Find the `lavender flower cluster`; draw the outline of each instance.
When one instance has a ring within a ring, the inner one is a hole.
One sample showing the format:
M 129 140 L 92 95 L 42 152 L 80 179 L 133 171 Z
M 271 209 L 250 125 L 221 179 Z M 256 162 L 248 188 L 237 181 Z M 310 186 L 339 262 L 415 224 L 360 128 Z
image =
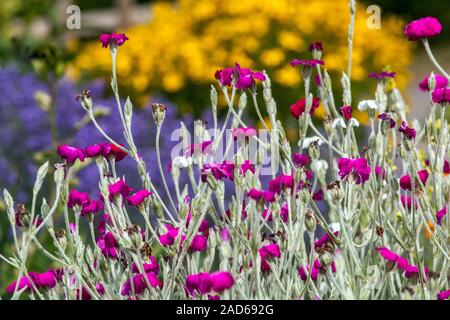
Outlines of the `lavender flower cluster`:
M 167 163 L 162 161 L 161 137 L 169 134 L 165 125 L 170 108 L 162 103 L 153 103 L 151 113 L 154 124 L 155 162 L 145 162 L 141 148 L 135 143 L 134 124 L 137 120 L 130 98 L 121 101 L 115 68 L 120 46 L 131 40 L 124 34 L 104 34 L 99 37 L 103 47 L 110 50 L 112 61 L 112 89 L 115 97 L 119 118 L 114 124 L 121 127 L 122 135 L 113 136 L 96 117 L 93 91 L 84 90 L 77 99 L 88 118 L 101 135 L 85 137 L 87 144 L 60 144 L 56 151 L 62 160 L 54 165 L 55 200 L 49 202 L 39 193 L 49 169 L 48 161 L 38 169 L 30 208 L 15 204 L 7 188 L 3 194 L 13 234 L 15 252 L 8 257 L 1 254 L 0 259 L 18 270 L 17 279 L 6 288 L 12 299 L 19 299 L 24 293 L 35 299 L 417 299 L 446 299 L 450 298 L 449 271 L 450 267 L 449 246 L 450 165 L 449 160 L 450 133 L 445 114 L 449 105 L 448 73 L 435 60 L 427 39 L 438 35 L 442 29 L 436 18 L 424 18 L 412 22 L 403 31 L 410 40 L 421 40 L 431 60 L 445 79 L 436 77 L 433 73 L 420 86 L 430 97 L 430 113 L 423 125 L 409 121 L 400 91 L 387 87 L 388 80 L 396 77 L 394 72 L 371 73 L 378 82 L 374 100 L 359 101 L 358 109 L 368 114 L 371 129 L 366 148 L 359 146 L 353 129 L 360 124 L 352 117 L 351 60 L 341 80 L 343 90 L 342 107 L 338 108 L 321 55 L 325 47 L 317 42 L 310 46 L 313 59 L 294 60 L 291 67 L 301 66 L 305 96 L 290 107 L 291 114 L 297 121 L 299 133 L 298 149 L 291 146 L 281 123 L 277 118 L 277 106 L 272 94 L 270 78 L 266 73 L 236 66 L 216 71 L 217 84 L 210 89 L 214 135 L 210 134 L 203 122 L 195 122 L 194 135 L 199 143 L 191 143 L 186 125 L 181 126 L 183 152 Z M 84 162 L 95 168 L 98 192 L 90 195 L 80 188 L 74 190 L 70 183 L 78 175 L 76 167 Z M 27 271 L 27 257 L 32 246 L 53 261 L 56 267 L 41 273 Z M 247 125 L 244 115 L 249 99 L 270 137 L 270 142 L 263 141 L 255 128 Z M 313 124 L 311 117 L 320 102 L 328 113 L 323 120 L 325 136 Z M 135 163 L 139 181 L 130 183 L 127 170 L 124 175 L 117 173 L 126 159 Z M 218 88 L 229 106 L 225 121 L 220 126 L 217 118 Z M 221 158 L 217 151 L 229 125 L 232 139 L 227 142 L 224 156 L 231 147 L 232 159 Z M 349 53 L 353 45 L 355 1 L 350 0 Z M 44 247 L 36 236 L 46 228 L 55 247 Z M 270 181 L 264 183 L 262 165 L 269 153 L 270 157 Z M 311 82 L 313 71 L 318 78 L 317 97 L 313 97 Z M 155 167 L 161 180 L 157 184 L 147 167 Z M 137 210 L 145 223 L 142 227 L 130 213 Z M 328 160 L 321 159 L 320 145 L 328 147 Z M 55 225 L 58 214 L 64 218 L 63 226 Z M 80 229 L 87 228 L 91 238 L 86 240 Z M 187 183 L 180 181 L 181 171 L 189 176 Z M 266 108 L 260 108 L 259 91 Z M 326 214 L 318 203 L 327 203 Z M 156 248 L 163 250 L 158 256 L 153 253 Z M 231 191 L 225 189 L 225 182 L 232 186 Z M 268 113 L 269 121 L 264 121 L 263 113 Z M 249 153 L 256 141 L 258 148 Z M 426 142 L 425 150 L 421 150 L 421 142 Z M 170 185 L 166 163 L 170 167 Z

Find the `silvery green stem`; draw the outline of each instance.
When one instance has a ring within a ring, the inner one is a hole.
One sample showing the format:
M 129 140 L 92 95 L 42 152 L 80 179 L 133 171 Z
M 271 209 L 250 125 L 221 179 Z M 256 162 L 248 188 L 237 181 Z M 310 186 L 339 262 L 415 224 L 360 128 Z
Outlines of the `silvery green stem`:
M 423 38 L 422 41 L 423 44 L 425 49 L 428 56 L 431 61 L 440 72 L 448 79 L 450 79 L 450 75 L 443 69 L 437 61 L 432 52 L 427 38 Z

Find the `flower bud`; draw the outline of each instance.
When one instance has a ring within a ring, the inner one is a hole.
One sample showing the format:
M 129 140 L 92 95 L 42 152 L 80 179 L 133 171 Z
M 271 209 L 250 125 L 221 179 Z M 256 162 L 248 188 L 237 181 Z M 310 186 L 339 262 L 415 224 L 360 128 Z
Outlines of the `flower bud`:
M 331 254 L 327 252 L 324 252 L 324 253 L 320 255 L 318 259 L 319 259 L 320 264 L 324 267 L 326 267 L 330 265 L 333 259 Z
M 305 226 L 308 231 L 309 232 L 313 234 L 316 228 L 317 222 L 314 214 L 312 211 L 308 210 L 305 215 Z
M 66 249 L 67 243 L 66 233 L 64 229 L 59 229 L 55 234 L 55 235 L 57 239 L 59 244 L 63 251 Z
M 312 160 L 318 160 L 320 157 L 320 151 L 318 143 L 313 142 L 313 143 L 310 144 L 308 148 L 308 152 Z

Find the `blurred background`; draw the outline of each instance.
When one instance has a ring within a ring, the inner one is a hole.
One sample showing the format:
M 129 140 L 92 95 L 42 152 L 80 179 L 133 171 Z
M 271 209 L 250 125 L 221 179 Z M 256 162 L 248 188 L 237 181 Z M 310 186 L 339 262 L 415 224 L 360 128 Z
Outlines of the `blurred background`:
M 334 82 L 337 100 L 341 95 L 340 78 L 347 65 L 347 30 L 349 17 L 347 0 L 168 0 L 164 1 L 138 0 L 1 0 L 0 5 L 0 135 L 0 187 L 8 189 L 18 201 L 28 204 L 37 166 L 48 160 L 56 163 L 55 149 L 58 144 L 66 143 L 82 147 L 103 141 L 74 98 L 83 88 L 91 90 L 100 124 L 117 140 L 123 140 L 109 83 L 111 68 L 109 50 L 102 48 L 98 38 L 100 33 L 125 32 L 130 39 L 119 51 L 117 70 L 122 97 L 130 96 L 137 110 L 133 120 L 135 140 L 148 164 L 155 184 L 159 184 L 159 175 L 154 165 L 154 126 L 149 106 L 152 101 L 165 102 L 169 108 L 164 127 L 170 133 L 183 121 L 191 128 L 194 118 L 212 121 L 209 109 L 209 85 L 214 82 L 215 69 L 233 66 L 235 62 L 255 70 L 266 70 L 271 78 L 280 118 L 286 127 L 289 137 L 296 139 L 296 123 L 289 115 L 289 106 L 303 96 L 300 71 L 288 65 L 293 58 L 311 58 L 307 48 L 311 42 L 322 41 L 324 46 L 323 58 Z M 418 44 L 406 41 L 401 30 L 408 21 L 429 15 L 437 17 L 443 25 L 443 34 L 430 40 L 433 50 L 444 68 L 449 69 L 450 3 L 446 0 L 411 1 L 407 0 L 368 0 L 358 2 L 353 58 L 352 87 L 355 100 L 373 97 L 376 81 L 367 78 L 369 72 L 387 70 L 397 72 L 394 84 L 403 92 L 412 116 L 422 118 L 427 112 L 428 95 L 418 91 L 418 82 L 435 70 Z M 73 186 L 95 197 L 97 190 L 96 167 L 85 163 L 76 168 L 79 172 Z M 7 255 L 11 252 L 9 228 L 4 212 L 4 204 L 0 201 L 0 253 Z M 366 22 L 370 15 L 366 10 L 369 5 L 377 5 L 381 10 L 381 29 L 369 29 Z M 124 160 L 119 167 L 119 172 L 127 172 L 127 183 L 139 187 L 132 160 Z M 0 295 L 13 274 L 4 263 L 0 263 Z M 48 261 L 37 255 L 31 258 L 29 269 L 41 271 L 48 267 Z M 163 149 L 169 150 L 173 144 L 168 133 L 162 137 Z M 248 122 L 260 127 L 252 111 L 249 107 Z M 46 185 L 43 191 L 48 200 L 53 196 L 50 185 Z M 355 112 L 357 118 L 364 124 L 368 118 Z M 79 21 L 81 27 L 73 29 L 67 24 Z M 165 164 L 171 162 L 168 152 L 162 156 Z M 323 108 L 316 113 L 319 119 L 323 116 Z M 222 113 L 227 111 L 221 100 Z

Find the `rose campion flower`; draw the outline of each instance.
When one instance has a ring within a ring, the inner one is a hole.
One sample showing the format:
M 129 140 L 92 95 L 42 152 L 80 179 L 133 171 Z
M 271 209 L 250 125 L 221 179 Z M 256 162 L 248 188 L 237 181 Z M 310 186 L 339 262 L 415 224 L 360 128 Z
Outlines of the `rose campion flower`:
M 261 259 L 261 271 L 268 271 L 271 269 L 269 264 L 267 261 L 273 258 L 280 258 L 281 255 L 280 250 L 278 244 L 269 244 L 258 249 L 259 255 Z
M 89 201 L 83 203 L 82 206 L 81 213 L 80 211 L 80 216 L 94 215 L 94 214 L 98 213 L 104 209 L 102 202 L 98 200 L 87 200 Z
M 312 52 L 315 50 L 318 51 L 323 51 L 323 46 L 322 42 L 314 42 L 310 44 L 308 48 L 309 51 Z
M 212 152 L 212 142 L 214 141 L 209 140 L 207 141 L 205 141 L 200 144 L 190 144 L 192 145 L 188 148 L 186 150 L 184 153 L 185 157 L 188 157 L 197 156 L 200 150 L 201 154 L 208 154 Z M 187 165 L 184 166 L 187 167 Z
M 130 206 L 139 207 L 152 193 L 149 191 L 145 189 L 138 191 L 132 195 L 130 196 L 128 196 L 127 201 Z
M 354 179 L 355 183 L 358 184 L 365 183 L 369 178 L 371 170 L 367 163 L 367 159 L 363 158 L 350 159 L 348 158 L 342 158 L 338 160 L 339 176 L 343 179 L 350 176 Z
M 307 165 L 309 163 L 310 159 L 308 155 L 299 153 L 294 153 L 292 156 L 292 158 L 293 162 L 296 167 L 303 167 Z
M 245 160 L 242 164 L 240 168 L 239 172 L 241 175 L 245 175 L 248 171 L 253 172 L 251 173 L 255 174 L 255 168 L 253 164 L 252 164 L 250 160 Z
M 311 278 L 313 281 L 317 281 L 319 273 L 326 273 L 326 267 L 322 265 L 318 259 L 313 260 L 313 265 L 310 269 L 310 265 L 306 265 L 306 268 L 302 266 L 298 267 L 298 274 L 302 281 L 306 282 L 307 280 L 307 272 L 311 272 Z M 334 261 L 331 261 L 330 265 L 331 271 L 332 273 L 336 273 L 336 269 Z
M 381 80 L 387 78 L 395 78 L 395 72 L 389 72 L 383 71 L 379 73 L 375 72 L 371 72 L 368 76 L 369 78 L 373 78 L 379 80 Z
M 385 121 L 387 121 L 389 126 L 391 129 L 395 127 L 395 124 L 396 126 L 395 120 L 388 116 L 388 114 L 384 113 L 380 113 L 382 114 L 378 115 L 378 119 L 379 119 L 384 122 Z
M 285 175 L 283 174 L 270 181 L 269 182 L 269 191 L 279 194 L 282 191 L 286 189 L 293 189 L 294 185 L 294 180 L 292 175 Z
M 148 287 L 143 275 L 141 274 L 135 274 L 131 280 L 129 279 L 124 283 L 121 290 L 121 294 L 124 296 L 128 296 L 132 294 L 132 290 L 131 281 L 133 281 L 134 290 L 136 295 L 142 294 L 147 287 Z M 146 277 L 151 287 L 155 288 L 160 287 L 162 287 L 162 284 L 154 273 L 150 272 L 145 274 Z
M 57 147 L 57 152 L 60 157 L 66 160 L 66 161 L 68 165 L 72 165 L 77 159 L 81 161 L 84 161 L 85 157 L 86 157 L 84 151 L 76 147 L 71 146 L 67 145 L 61 145 Z
M 312 67 L 318 65 L 324 65 L 324 61 L 319 59 L 295 59 L 290 62 L 290 65 L 293 67 L 300 65 L 304 66 L 305 67 Z
M 101 251 L 103 255 L 107 258 L 117 258 L 118 256 L 119 243 L 117 241 L 114 236 L 111 232 L 107 232 L 106 234 L 100 237 L 97 241 L 97 245 Z
M 217 70 L 215 74 L 215 78 L 224 86 L 231 86 L 233 81 L 233 76 L 236 81 L 235 85 L 236 89 L 249 89 L 253 88 L 256 83 L 256 80 L 263 81 L 266 79 L 263 73 L 259 71 L 255 72 L 250 69 L 246 68 L 242 68 L 237 62 L 234 68 L 228 68 Z
M 306 102 L 306 98 L 301 98 L 303 99 L 300 99 L 295 103 L 290 106 L 290 112 L 293 117 L 297 119 L 305 112 Z M 320 103 L 320 99 L 318 98 L 313 98 L 311 109 L 309 113 L 312 115 L 314 114 L 315 110 L 319 107 Z
M 404 137 L 408 139 L 415 139 L 416 137 L 416 131 L 414 128 L 408 127 L 405 121 L 402 121 L 402 123 L 400 127 L 399 128 L 399 132 L 403 133 Z
M 67 206 L 69 207 L 67 208 L 72 208 L 76 206 L 81 207 L 84 203 L 89 201 L 90 200 L 89 195 L 85 192 L 80 192 L 75 189 L 72 189 L 69 194 Z
M 101 34 L 99 37 L 99 41 L 102 43 L 102 47 L 105 48 L 112 45 L 122 46 L 129 39 L 124 33 L 120 34 L 114 33 L 110 33 L 112 34 Z
M 266 202 L 273 202 L 276 200 L 275 195 L 275 193 L 270 191 L 260 190 L 253 188 L 248 192 L 248 196 L 252 199 L 259 202 L 259 201 Z
M 435 81 L 435 87 L 434 89 L 446 88 L 448 84 L 448 79 L 445 77 L 441 75 L 437 74 L 434 75 Z M 426 76 L 419 84 L 419 89 L 422 91 L 430 91 L 429 84 L 429 82 L 430 76 Z
M 438 225 L 442 225 L 442 219 L 446 216 L 447 212 L 447 208 L 445 207 L 441 209 L 442 210 L 437 211 L 436 215 L 437 223 Z
M 201 273 L 188 275 L 186 278 L 185 285 L 186 290 L 189 294 L 194 296 L 197 293 L 203 294 L 207 294 L 213 291 L 217 293 L 221 293 L 226 290 L 232 288 L 234 284 L 234 279 L 230 272 L 213 272 L 215 273 L 200 272 Z
M 404 207 L 410 210 L 412 207 L 412 197 L 410 196 L 401 195 L 400 198 L 401 202 L 403 206 Z M 417 200 L 415 197 L 415 209 L 417 206 Z
M 437 299 L 440 300 L 448 300 L 450 297 L 450 288 L 449 290 L 445 290 L 441 291 L 437 294 Z
M 203 182 L 207 182 L 207 174 L 209 173 L 217 180 L 228 179 L 232 181 L 233 181 L 234 177 L 234 164 L 232 163 L 228 163 L 224 161 L 224 162 L 220 164 L 216 163 L 210 164 L 205 164 L 202 169 L 202 173 L 201 177 Z
M 31 290 L 33 290 L 33 284 L 38 290 L 41 288 L 47 289 L 51 289 L 55 287 L 58 282 L 62 279 L 59 274 L 58 270 L 50 269 L 43 273 L 29 272 L 28 276 L 22 276 L 19 280 L 18 290 L 22 290 L 24 288 Z M 17 281 L 13 281 L 10 285 L 7 286 L 6 290 L 8 294 L 13 294 L 17 283 Z
M 404 29 L 404 33 L 408 40 L 413 41 L 433 37 L 441 33 L 442 27 L 440 23 L 437 18 L 431 17 L 424 17 L 413 21 L 406 25 Z
M 120 195 L 123 197 L 127 197 L 132 190 L 122 179 L 119 179 L 118 181 L 110 185 L 109 186 L 108 188 L 111 200 L 113 197 Z
M 401 177 L 399 181 L 400 186 L 403 190 L 407 190 L 411 191 L 412 189 L 412 180 L 410 176 L 409 175 L 405 175 Z M 423 185 L 425 185 L 428 178 L 429 174 L 427 170 L 420 170 L 422 171 L 418 171 L 417 174 L 419 178 Z M 419 186 L 415 187 L 418 188 L 418 187 Z
M 200 235 L 195 235 L 190 245 L 189 249 L 193 252 L 202 252 L 206 250 L 207 249 L 208 239 L 206 236 Z M 182 239 L 182 243 L 184 240 L 185 239 Z
M 440 89 L 435 89 L 432 93 L 432 101 L 437 104 L 446 105 L 450 104 L 450 88 L 438 88 Z
M 116 163 L 122 160 L 128 155 L 127 152 L 124 151 L 115 145 L 115 144 L 109 143 L 106 148 L 108 150 L 104 156 L 109 160 L 110 160 L 114 159 Z M 123 147 L 122 143 L 121 145 L 120 143 L 119 145 Z
M 174 228 L 174 227 L 168 224 L 166 224 L 167 231 L 166 233 L 159 236 L 159 240 L 163 246 L 170 246 L 174 244 L 175 240 L 178 235 L 178 228 Z
M 155 257 L 154 256 L 150 256 L 149 259 L 150 259 L 150 263 L 143 263 L 143 265 L 142 267 L 146 274 L 147 273 L 153 273 L 156 275 L 158 275 L 160 270 L 160 267 Z M 139 269 L 135 263 L 133 263 L 131 269 L 132 273 L 139 273 Z
M 347 121 L 349 121 L 352 117 L 352 107 L 349 105 L 345 105 L 340 108 L 340 112 Z
M 232 130 L 232 135 L 235 139 L 240 138 L 248 138 L 253 137 L 257 135 L 256 129 L 252 127 L 240 127 Z

